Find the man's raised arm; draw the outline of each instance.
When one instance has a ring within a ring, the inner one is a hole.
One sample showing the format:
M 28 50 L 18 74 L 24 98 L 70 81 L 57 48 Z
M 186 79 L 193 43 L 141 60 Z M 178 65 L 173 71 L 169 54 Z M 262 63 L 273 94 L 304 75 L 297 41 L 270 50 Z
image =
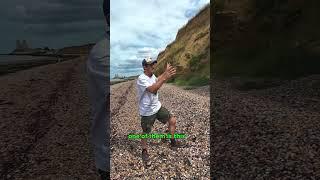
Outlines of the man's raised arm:
M 148 91 L 152 93 L 156 94 L 159 88 L 176 73 L 176 69 L 172 66 L 169 64 L 167 64 L 167 67 L 164 73 L 161 74 L 158 78 L 157 82 L 153 84 L 154 85 L 148 87 L 147 90 Z

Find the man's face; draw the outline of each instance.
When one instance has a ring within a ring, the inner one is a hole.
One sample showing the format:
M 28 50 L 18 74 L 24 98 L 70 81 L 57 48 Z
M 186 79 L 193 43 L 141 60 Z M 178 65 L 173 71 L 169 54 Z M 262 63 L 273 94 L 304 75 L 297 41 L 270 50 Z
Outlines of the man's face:
M 148 73 L 153 73 L 153 72 L 155 68 L 155 64 L 157 63 L 154 63 L 150 65 L 146 65 L 145 67 L 145 71 Z

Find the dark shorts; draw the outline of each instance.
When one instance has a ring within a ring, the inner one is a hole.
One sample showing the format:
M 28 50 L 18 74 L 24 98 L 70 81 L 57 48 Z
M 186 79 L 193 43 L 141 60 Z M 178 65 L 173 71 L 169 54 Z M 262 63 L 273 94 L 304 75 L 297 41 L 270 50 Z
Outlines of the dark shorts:
M 170 112 L 164 107 L 162 106 L 156 114 L 149 116 L 141 116 L 141 126 L 143 130 L 143 133 L 150 133 L 153 125 L 156 119 L 157 119 L 164 124 L 168 122 L 171 116 Z

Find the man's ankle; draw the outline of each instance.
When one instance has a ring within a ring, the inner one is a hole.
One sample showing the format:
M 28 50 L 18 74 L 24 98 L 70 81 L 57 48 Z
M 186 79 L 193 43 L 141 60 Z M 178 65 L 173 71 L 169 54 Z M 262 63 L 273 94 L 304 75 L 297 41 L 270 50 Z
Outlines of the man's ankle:
M 142 152 L 147 152 L 147 149 L 142 149 Z
M 171 145 L 173 145 L 177 142 L 176 141 L 173 137 L 171 140 L 170 138 Z

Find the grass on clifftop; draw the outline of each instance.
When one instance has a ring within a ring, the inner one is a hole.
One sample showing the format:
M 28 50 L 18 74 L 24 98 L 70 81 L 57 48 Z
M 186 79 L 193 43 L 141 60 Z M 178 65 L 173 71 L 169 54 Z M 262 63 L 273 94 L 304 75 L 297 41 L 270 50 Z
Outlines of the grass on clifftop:
M 210 66 L 207 61 L 203 60 L 207 58 L 207 54 L 203 53 L 205 54 L 201 54 L 192 56 L 189 62 L 189 68 L 187 71 L 180 73 L 182 74 L 177 75 L 172 79 L 168 82 L 180 86 L 190 86 L 195 87 L 209 85 L 210 75 Z
M 185 76 L 179 76 L 175 78 L 168 81 L 168 83 L 172 83 L 179 86 L 195 86 L 195 87 L 208 85 L 209 83 L 209 78 L 204 76 L 200 76 L 195 74 L 193 75 L 189 74 L 191 75 Z

